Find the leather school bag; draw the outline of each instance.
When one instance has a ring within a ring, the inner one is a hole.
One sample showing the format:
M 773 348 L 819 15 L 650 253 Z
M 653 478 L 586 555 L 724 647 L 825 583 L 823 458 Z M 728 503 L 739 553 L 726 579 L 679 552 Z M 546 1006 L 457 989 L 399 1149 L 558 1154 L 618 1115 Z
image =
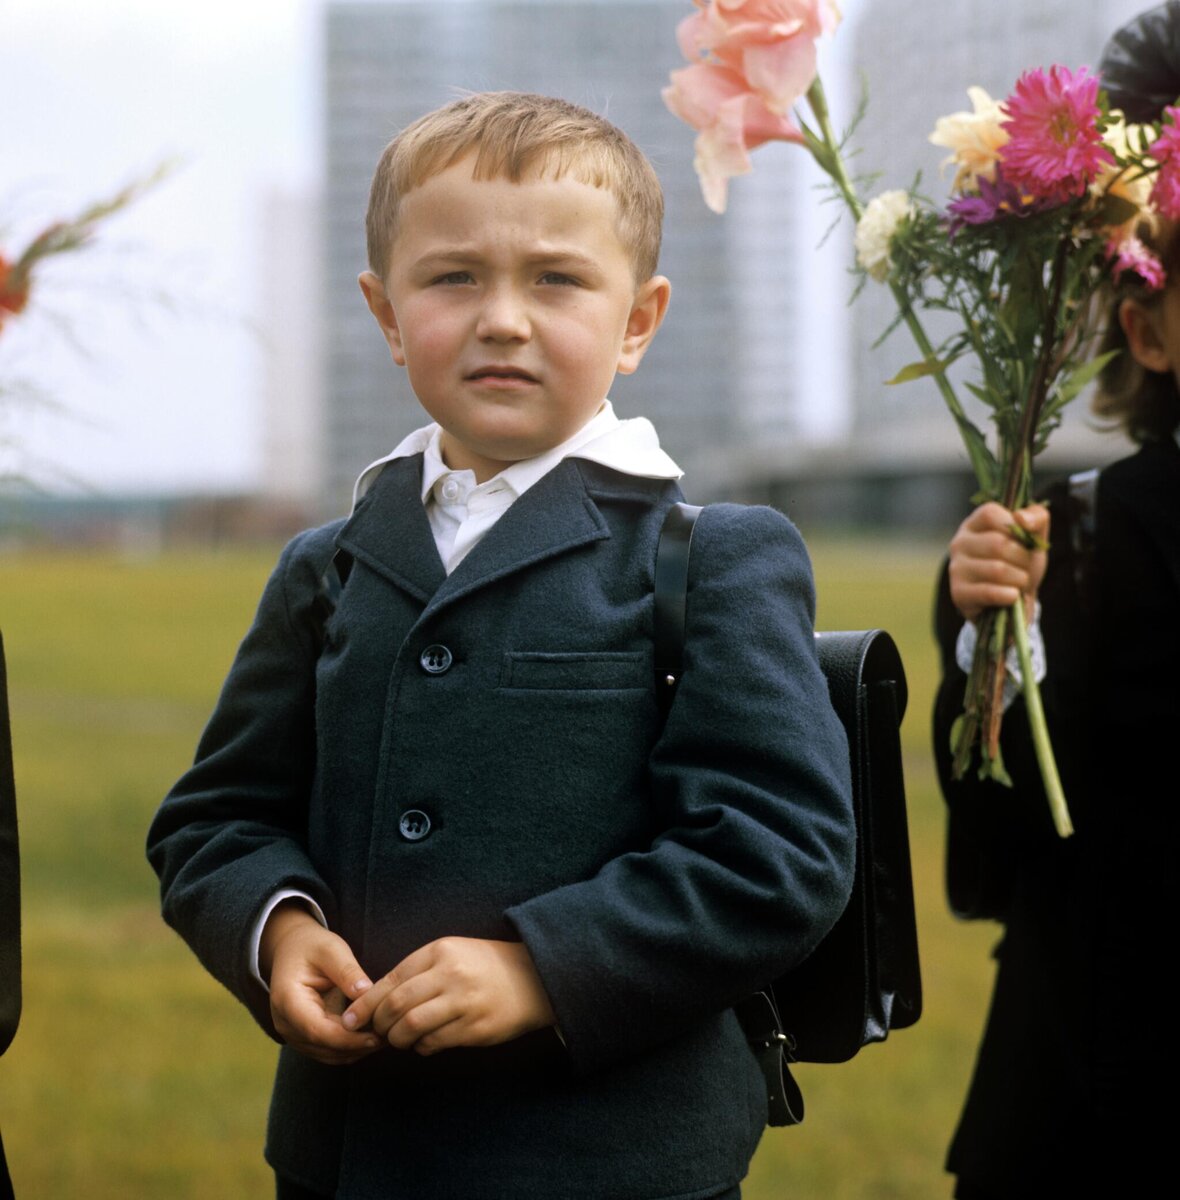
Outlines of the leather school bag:
M 805 961 L 735 1007 L 766 1081 L 769 1125 L 793 1125 L 803 1120 L 803 1098 L 789 1071 L 789 1061 L 838 1062 L 849 1060 L 867 1043 L 884 1040 L 890 1030 L 912 1025 L 921 1013 L 921 990 L 899 733 L 907 697 L 904 670 L 893 639 L 884 630 L 816 634 L 818 657 L 849 741 L 857 848 L 854 882 L 848 906 L 826 937 Z M 678 503 L 669 510 L 658 545 L 655 569 L 655 664 L 657 700 L 666 713 L 680 670 L 686 623 L 689 551 L 693 524 L 701 509 Z M 339 549 L 325 573 L 315 603 L 315 624 L 319 639 L 352 569 L 352 555 Z
M 789 1071 L 789 1062 L 842 1062 L 851 1058 L 866 1044 L 884 1040 L 890 1031 L 914 1025 L 921 1013 L 921 986 L 899 729 L 907 701 L 905 673 L 896 645 L 888 633 L 880 630 L 816 633 L 818 660 L 827 680 L 832 702 L 848 736 L 857 842 L 854 884 L 845 911 L 825 938 L 806 960 L 737 1006 L 737 1012 L 766 1079 L 770 1125 L 794 1125 L 803 1119 L 802 1096 Z M 688 603 L 688 570 L 692 529 L 701 508 L 679 503 L 668 511 L 657 552 L 655 582 L 655 640 L 657 695 L 666 712 L 680 674 Z

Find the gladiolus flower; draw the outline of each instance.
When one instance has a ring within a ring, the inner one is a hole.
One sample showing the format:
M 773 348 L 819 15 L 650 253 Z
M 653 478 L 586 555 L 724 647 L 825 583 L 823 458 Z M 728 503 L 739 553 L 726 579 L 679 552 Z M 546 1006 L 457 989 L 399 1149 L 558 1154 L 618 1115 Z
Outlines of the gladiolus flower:
M 1113 240 L 1107 243 L 1106 251 L 1108 259 L 1113 260 L 1112 273 L 1116 284 L 1125 271 L 1130 271 L 1138 275 L 1150 290 L 1160 290 L 1166 281 L 1166 271 L 1158 257 L 1137 237 L 1131 236 L 1119 242 Z
M 1164 113 L 1165 123 L 1162 128 L 1160 136 L 1148 149 L 1148 153 L 1161 165 L 1150 194 L 1152 202 L 1164 216 L 1170 219 L 1180 219 L 1180 123 L 1180 108 L 1169 106 Z
M 929 138 L 930 143 L 950 149 L 952 153 L 942 165 L 954 164 L 958 167 L 951 189 L 958 192 L 978 191 L 977 179 L 993 180 L 1001 149 L 1010 138 L 1002 124 L 1002 111 L 1000 103 L 993 100 L 983 88 L 975 86 L 967 88 L 974 112 L 962 111 L 939 118 Z
M 1056 65 L 1047 72 L 1039 69 L 1022 74 L 1012 95 L 1002 104 L 1007 117 L 1002 126 L 1010 136 L 999 156 L 1006 177 L 1021 191 L 1057 205 L 1083 195 L 1103 167 L 1115 161 L 1104 144 L 1098 127 L 1097 78 L 1087 75 L 1085 67 L 1075 73 Z
M 23 311 L 29 300 L 29 287 L 27 278 L 16 279 L 12 263 L 0 253 L 0 330 L 8 318 Z
M 698 130 L 695 163 L 707 204 L 717 213 L 725 210 L 728 177 L 751 171 L 748 151 L 772 139 L 803 143 L 802 132 L 788 114 L 814 81 L 816 73 L 816 38 L 834 29 L 841 16 L 834 0 L 694 0 L 699 11 L 682 20 L 677 31 L 678 42 L 691 67 L 672 72 L 671 85 L 662 92 L 669 110 Z
M 887 278 L 892 261 L 892 242 L 902 223 L 916 214 L 916 208 L 907 192 L 900 190 L 889 190 L 878 195 L 867 206 L 855 229 L 854 242 L 858 264 L 876 281 L 882 282 Z
M 726 207 L 728 178 L 752 171 L 748 152 L 770 140 L 802 142 L 802 133 L 789 118 L 771 112 L 759 96 L 751 92 L 740 75 L 723 67 L 699 65 L 671 72 L 671 85 L 663 90 L 664 101 L 672 112 L 700 132 L 695 144 L 694 166 L 698 174 L 706 203 L 714 212 L 723 213 Z

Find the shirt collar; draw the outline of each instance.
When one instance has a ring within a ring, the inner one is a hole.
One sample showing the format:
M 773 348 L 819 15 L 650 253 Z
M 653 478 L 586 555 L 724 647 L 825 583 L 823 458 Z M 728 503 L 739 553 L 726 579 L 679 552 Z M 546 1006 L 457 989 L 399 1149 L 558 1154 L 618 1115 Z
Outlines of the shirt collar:
M 679 479 L 683 473 L 676 463 L 661 449 L 655 429 L 646 418 L 619 419 L 608 398 L 588 423 L 563 443 L 539 455 L 512 464 L 493 478 L 519 497 L 565 458 L 576 457 L 593 461 L 627 475 L 659 479 Z M 424 504 L 435 483 L 450 470 L 442 460 L 440 444 L 442 429 L 436 424 L 429 424 L 409 434 L 387 455 L 370 464 L 359 476 L 354 489 L 353 506 L 359 501 L 384 465 L 396 459 L 423 453 L 421 496 Z

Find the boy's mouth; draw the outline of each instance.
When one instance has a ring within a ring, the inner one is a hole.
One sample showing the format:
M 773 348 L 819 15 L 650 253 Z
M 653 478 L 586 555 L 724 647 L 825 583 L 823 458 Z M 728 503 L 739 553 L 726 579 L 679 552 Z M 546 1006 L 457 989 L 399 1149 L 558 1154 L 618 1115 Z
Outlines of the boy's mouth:
M 465 377 L 470 381 L 484 381 L 493 380 L 517 381 L 533 383 L 537 383 L 537 378 L 528 372 L 516 367 L 510 366 L 490 365 L 475 369 Z

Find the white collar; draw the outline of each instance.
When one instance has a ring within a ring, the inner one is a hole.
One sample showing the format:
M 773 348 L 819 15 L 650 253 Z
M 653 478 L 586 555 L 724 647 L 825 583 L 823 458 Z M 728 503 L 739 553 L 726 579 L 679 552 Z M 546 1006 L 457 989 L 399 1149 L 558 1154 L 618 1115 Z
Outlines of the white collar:
M 661 449 L 655 429 L 646 418 L 619 419 L 608 398 L 588 423 L 563 443 L 537 456 L 514 463 L 493 477 L 500 485 L 506 485 L 517 498 L 565 458 L 576 457 L 595 462 L 627 475 L 658 479 L 678 479 L 684 474 L 676 463 Z M 367 466 L 358 478 L 354 489 L 353 508 L 365 493 L 383 466 L 396 459 L 422 453 L 424 458 L 421 494 L 424 503 L 437 479 L 450 471 L 442 459 L 440 448 L 441 428 L 434 422 L 409 434 L 390 453 Z

